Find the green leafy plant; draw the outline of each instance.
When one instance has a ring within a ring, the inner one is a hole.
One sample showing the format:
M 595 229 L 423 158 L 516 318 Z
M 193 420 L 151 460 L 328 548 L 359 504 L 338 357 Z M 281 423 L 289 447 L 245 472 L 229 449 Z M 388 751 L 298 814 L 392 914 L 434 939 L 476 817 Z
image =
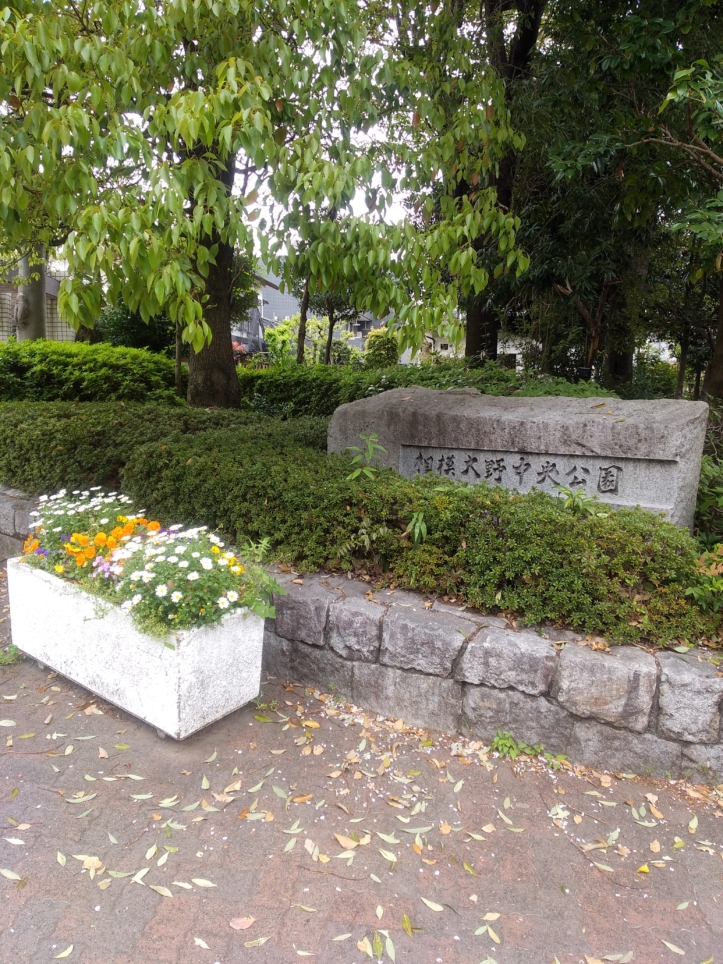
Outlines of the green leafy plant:
M 589 496 L 583 488 L 572 489 L 558 484 L 556 486 L 562 497 L 564 506 L 574 513 L 587 517 L 596 516 L 603 518 L 607 517 L 608 513 L 601 512 L 602 504 L 596 496 Z
M 532 756 L 536 756 L 541 755 L 544 751 L 542 745 L 529 746 L 524 743 L 515 741 L 511 733 L 498 730 L 496 735 L 490 747 L 491 750 L 498 753 L 500 757 L 508 757 L 514 760 L 522 753 Z
M 395 335 L 386 327 L 370 329 L 366 339 L 364 357 L 366 367 L 372 369 L 382 369 L 394 366 L 399 362 L 399 347 Z
M 14 644 L 10 643 L 6 648 L 0 650 L 0 666 L 9 666 L 14 665 L 23 661 L 24 655 Z
M 422 511 L 413 513 L 409 524 L 405 530 L 405 535 L 413 533 L 413 544 L 416 548 L 427 539 L 427 528 L 423 513 Z
M 696 567 L 694 581 L 686 590 L 686 594 L 692 597 L 700 608 L 705 612 L 717 614 L 723 610 L 723 544 L 719 544 L 711 550 L 703 552 Z
M 350 482 L 362 476 L 373 480 L 378 470 L 370 463 L 382 453 L 386 453 L 386 449 L 378 442 L 378 437 L 375 432 L 368 435 L 361 433 L 360 437 L 365 444 L 365 447 L 353 446 L 347 447 L 347 451 L 357 453 L 351 460 L 351 464 L 356 466 L 347 478 Z

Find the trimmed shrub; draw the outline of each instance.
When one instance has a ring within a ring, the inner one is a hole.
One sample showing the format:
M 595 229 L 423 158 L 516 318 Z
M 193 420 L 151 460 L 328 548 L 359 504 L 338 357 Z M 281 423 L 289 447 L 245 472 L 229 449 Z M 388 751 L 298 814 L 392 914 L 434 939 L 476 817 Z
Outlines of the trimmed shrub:
M 174 362 L 168 358 L 140 349 L 114 347 L 106 344 L 68 343 L 45 341 L 0 343 L 0 402 L 28 400 L 39 401 L 162 401 L 173 404 L 184 404 L 174 394 Z
M 256 412 L 284 418 L 307 416 L 329 417 L 340 404 L 375 395 L 390 389 L 415 385 L 437 389 L 473 387 L 486 394 L 531 396 L 556 395 L 579 397 L 615 396 L 593 383 L 573 384 L 559 378 L 523 376 L 488 362 L 484 367 L 469 369 L 460 361 L 441 362 L 427 362 L 420 365 L 397 365 L 389 369 L 372 371 L 321 365 L 257 370 L 239 369 L 242 405 Z
M 26 403 L 0 406 L 0 480 L 34 493 L 97 484 L 118 485 L 163 522 L 179 521 L 221 528 L 237 537 L 270 538 L 277 559 L 293 563 L 301 572 L 323 568 L 354 571 L 378 581 L 456 597 L 482 609 L 514 612 L 527 621 L 549 620 L 622 640 L 650 639 L 658 643 L 710 634 L 715 626 L 685 593 L 696 577 L 697 544 L 687 533 L 642 510 L 620 510 L 602 518 L 573 512 L 560 500 L 543 493 L 521 494 L 480 484 L 470 487 L 434 477 L 407 479 L 388 469 L 373 478 L 350 481 L 351 459 L 325 455 L 326 424 L 322 419 L 278 420 L 234 412 L 180 409 L 151 405 L 48 405 Z M 408 529 L 414 513 L 422 513 L 428 535 L 416 544 Z
M 399 359 L 399 349 L 397 340 L 390 330 L 385 327 L 371 329 L 367 336 L 364 354 L 364 363 L 367 368 L 375 370 L 388 368 L 396 365 Z

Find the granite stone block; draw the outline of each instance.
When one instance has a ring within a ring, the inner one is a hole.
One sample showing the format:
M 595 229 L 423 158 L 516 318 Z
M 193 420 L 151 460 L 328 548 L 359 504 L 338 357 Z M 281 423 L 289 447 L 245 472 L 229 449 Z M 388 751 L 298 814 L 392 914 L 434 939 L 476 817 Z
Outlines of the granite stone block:
M 508 630 L 482 629 L 470 642 L 460 661 L 456 671 L 456 678 L 466 682 L 503 688 L 510 687 L 532 695 L 547 693 L 553 677 L 557 652 L 550 642 L 528 633 L 516 633 Z
M 328 619 L 328 645 L 341 656 L 354 660 L 375 661 L 380 650 L 382 619 L 386 612 L 385 607 L 364 599 L 353 598 L 330 605 Z
M 721 703 L 723 699 L 723 678 L 717 676 L 717 669 L 706 661 L 698 663 L 694 656 L 663 652 L 658 658 L 661 669 L 659 703 L 658 732 L 662 736 L 694 743 L 713 743 L 719 740 L 721 716 Z
M 310 582 L 303 585 L 287 583 L 285 587 L 287 596 L 274 595 L 274 603 L 276 610 L 276 632 L 286 639 L 304 642 L 310 645 L 323 646 L 325 641 L 324 636 L 329 605 L 338 599 L 338 595 L 317 583 Z
M 617 772 L 654 773 L 661 775 L 669 773 L 675 778 L 681 771 L 681 749 L 677 743 L 665 741 L 651 733 L 635 734 L 614 727 L 591 721 L 580 721 L 575 724 L 567 752 L 568 759 L 572 762 Z
M 613 506 L 639 506 L 665 514 L 680 526 L 692 525 L 708 411 L 706 403 L 668 400 L 634 400 L 608 399 L 603 406 L 597 399 L 547 397 L 527 398 L 484 395 L 472 387 L 443 391 L 414 386 L 392 390 L 337 407 L 328 429 L 328 452 L 341 453 L 358 442 L 360 433 L 375 432 L 386 450 L 379 462 L 407 476 L 431 473 L 471 483 L 484 482 L 525 492 L 537 488 L 559 496 L 559 485 L 575 485 Z
M 619 646 L 607 652 L 597 652 L 569 643 L 560 654 L 552 687 L 552 695 L 561 705 L 578 716 L 590 717 L 642 733 L 647 727 L 656 689 L 657 668 L 654 656 L 636 648 Z
M 355 664 L 337 655 L 326 647 L 322 649 L 302 643 L 295 643 L 291 653 L 291 678 L 305 685 L 314 686 L 324 692 L 332 692 L 348 699 L 352 698 L 352 672 Z
M 263 642 L 263 657 L 262 666 L 264 671 L 272 676 L 285 680 L 289 678 L 293 646 L 291 642 L 279 636 L 275 628 L 275 620 L 266 618 L 265 622 Z
M 682 745 L 683 763 L 683 770 L 690 769 L 703 769 L 712 771 L 718 784 L 723 782 L 723 742 L 711 745 L 701 744 L 686 744 Z
M 356 662 L 353 666 L 353 700 L 358 705 L 382 715 L 400 718 L 410 725 L 441 730 L 452 733 L 457 732 L 461 723 L 462 691 L 461 684 L 455 680 L 439 678 L 393 668 L 379 664 Z
M 473 623 L 458 616 L 427 611 L 419 612 L 394 607 L 384 619 L 382 632 L 381 663 L 403 669 L 411 669 L 437 676 L 446 677 L 451 673 L 453 664 L 465 641 L 476 632 L 478 627 Z
M 491 742 L 499 730 L 511 733 L 514 739 L 529 745 L 542 744 L 547 751 L 558 753 L 565 752 L 573 729 L 574 719 L 569 713 L 545 697 L 534 697 L 512 689 L 498 689 L 484 686 L 464 685 L 463 706 L 465 720 L 476 737 Z

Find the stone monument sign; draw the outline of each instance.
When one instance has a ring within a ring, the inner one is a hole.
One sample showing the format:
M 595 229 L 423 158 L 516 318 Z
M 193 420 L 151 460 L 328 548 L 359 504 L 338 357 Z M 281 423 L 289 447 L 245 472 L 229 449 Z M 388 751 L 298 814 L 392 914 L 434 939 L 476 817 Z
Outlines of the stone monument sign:
M 336 408 L 328 433 L 328 453 L 343 453 L 348 446 L 360 445 L 360 434 L 375 433 L 387 452 L 376 461 L 409 477 L 433 473 L 447 479 L 470 483 L 484 482 L 529 493 L 533 488 L 559 495 L 561 487 L 578 490 L 616 507 L 638 506 L 665 515 L 679 526 L 692 526 L 708 410 L 706 403 L 668 400 L 626 401 L 615 399 L 546 397 L 504 397 L 485 395 L 471 388 L 442 391 L 416 387 L 396 389 Z

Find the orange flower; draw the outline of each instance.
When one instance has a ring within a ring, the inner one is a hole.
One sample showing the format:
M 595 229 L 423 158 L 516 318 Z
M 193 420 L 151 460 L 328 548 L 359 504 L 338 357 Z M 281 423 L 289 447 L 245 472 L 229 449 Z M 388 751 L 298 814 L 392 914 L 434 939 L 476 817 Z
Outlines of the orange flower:
M 161 527 L 159 522 L 155 521 L 151 521 L 153 522 L 148 523 L 148 532 L 155 532 L 159 531 Z
M 74 546 L 70 542 L 65 545 L 66 552 L 73 555 L 81 551 L 78 547 Z
M 135 527 L 133 523 L 129 522 L 124 525 L 122 530 L 122 534 L 130 536 L 133 532 Z
M 111 537 L 118 541 L 124 533 L 122 527 L 116 526 L 111 533 Z
M 106 544 L 107 548 L 112 549 L 116 548 L 118 543 L 115 537 L 111 535 L 111 536 L 107 537 Z
M 28 537 L 23 546 L 23 551 L 27 554 L 32 552 L 39 547 L 39 542 L 36 538 Z
M 138 525 L 146 525 L 148 524 L 148 520 L 144 517 L 139 517 L 135 520 Z
M 94 538 L 94 542 L 96 546 L 101 547 L 107 544 L 107 535 L 103 532 L 98 532 Z
M 87 559 L 91 559 L 95 557 L 96 552 L 95 547 L 89 546 L 84 549 L 84 554 Z
M 82 551 L 77 553 L 75 557 L 76 564 L 80 567 L 85 566 L 87 560 L 85 555 Z

